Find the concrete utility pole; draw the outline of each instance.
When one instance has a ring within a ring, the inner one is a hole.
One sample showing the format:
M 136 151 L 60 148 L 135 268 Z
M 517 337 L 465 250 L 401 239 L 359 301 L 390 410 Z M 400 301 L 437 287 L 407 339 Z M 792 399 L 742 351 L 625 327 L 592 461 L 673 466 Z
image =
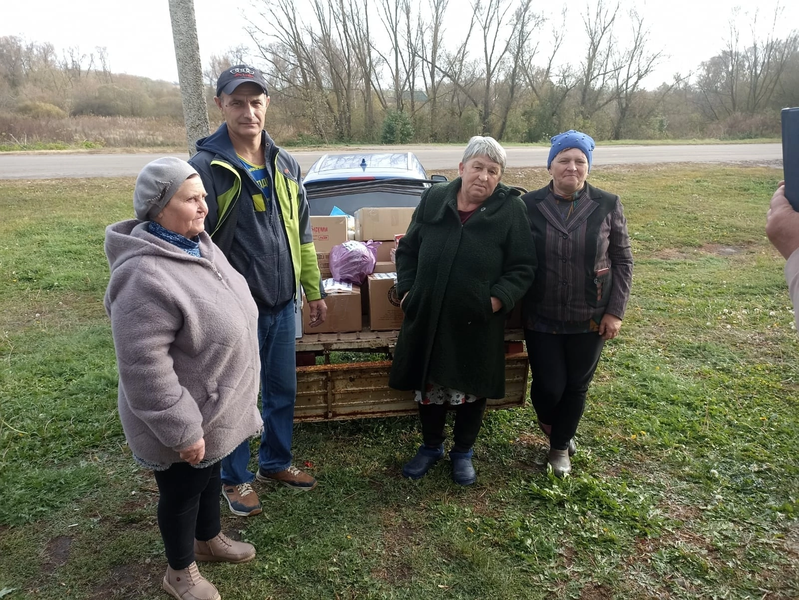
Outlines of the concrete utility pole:
M 193 0 L 169 0 L 169 6 L 173 36 L 186 129 L 188 150 L 190 156 L 196 153 L 195 143 L 197 139 L 210 135 L 210 127 L 204 91 L 202 71 Z

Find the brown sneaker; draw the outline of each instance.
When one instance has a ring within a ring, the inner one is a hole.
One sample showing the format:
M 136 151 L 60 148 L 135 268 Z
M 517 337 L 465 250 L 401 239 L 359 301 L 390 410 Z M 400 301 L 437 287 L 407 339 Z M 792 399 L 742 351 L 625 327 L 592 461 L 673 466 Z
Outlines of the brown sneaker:
M 199 573 L 196 562 L 192 562 L 186 569 L 178 570 L 174 570 L 168 567 L 162 583 L 163 589 L 172 596 L 179 600 L 221 600 L 220 595 L 214 585 L 207 580 Z
M 195 540 L 194 544 L 195 560 L 205 562 L 217 562 L 240 563 L 246 562 L 251 560 L 255 557 L 256 553 L 254 546 L 248 543 L 236 541 L 229 538 L 222 533 L 207 541 Z
M 266 474 L 260 468 L 255 477 L 260 481 L 275 481 L 296 490 L 307 491 L 314 489 L 318 482 L 311 476 L 294 466 L 291 466 L 284 470 L 274 473 Z
M 227 501 L 230 509 L 234 515 L 247 517 L 262 513 L 262 508 L 258 496 L 249 483 L 244 483 L 237 485 L 223 485 L 222 494 Z

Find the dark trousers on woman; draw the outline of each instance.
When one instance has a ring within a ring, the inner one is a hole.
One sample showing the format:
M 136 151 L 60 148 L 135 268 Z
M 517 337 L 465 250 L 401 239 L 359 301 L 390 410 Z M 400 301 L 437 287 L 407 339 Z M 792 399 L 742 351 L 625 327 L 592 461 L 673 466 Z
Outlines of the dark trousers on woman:
M 154 472 L 160 495 L 158 505 L 158 524 L 162 537 L 169 566 L 174 570 L 186 569 L 194 560 L 194 540 L 207 541 L 217 536 L 221 532 L 220 509 L 221 479 L 219 462 L 205 468 L 196 468 L 184 462 L 174 464 L 167 470 Z
M 566 334 L 551 334 L 525 330 L 525 336 L 532 377 L 531 399 L 539 420 L 543 425 L 551 425 L 550 448 L 557 450 L 566 450 L 575 434 L 584 410 L 587 391 L 595 372 L 605 341 L 596 333 Z
M 446 404 L 419 404 L 419 413 L 422 429 L 423 442 L 425 446 L 438 448 L 444 442 L 445 438 L 444 432 L 446 421 L 447 408 L 453 408 L 455 412 L 455 420 L 453 430 L 453 451 L 463 453 L 467 452 L 473 447 L 481 427 L 486 405 L 486 399 L 482 398 L 475 401 L 454 406 Z

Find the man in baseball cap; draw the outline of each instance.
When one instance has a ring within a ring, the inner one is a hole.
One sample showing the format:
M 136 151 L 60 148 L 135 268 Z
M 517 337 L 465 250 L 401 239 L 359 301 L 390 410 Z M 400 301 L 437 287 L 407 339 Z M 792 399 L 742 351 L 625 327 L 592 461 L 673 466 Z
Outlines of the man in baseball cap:
M 221 97 L 223 93 L 230 95 L 243 83 L 253 83 L 260 86 L 266 96 L 269 96 L 267 85 L 265 80 L 261 71 L 253 67 L 245 65 L 237 65 L 227 69 L 220 74 L 217 84 L 216 96 Z
M 196 143 L 197 153 L 189 161 L 200 175 L 207 192 L 208 213 L 205 228 L 236 270 L 245 276 L 259 310 L 258 331 L 261 365 L 262 413 L 264 428 L 258 455 L 257 475 L 249 470 L 250 450 L 246 441 L 222 461 L 223 495 L 234 515 L 249 516 L 262 512 L 260 501 L 251 484 L 254 479 L 276 482 L 298 490 L 312 490 L 316 485 L 315 478 L 292 465 L 292 442 L 294 405 L 296 398 L 295 315 L 302 289 L 305 294 L 311 325 L 316 327 L 326 319 L 326 307 L 310 224 L 310 213 L 298 163 L 288 152 L 278 147 L 264 129 L 266 113 L 270 100 L 264 74 L 254 66 L 241 64 L 225 69 L 218 78 L 215 102 L 225 120 L 217 131 Z

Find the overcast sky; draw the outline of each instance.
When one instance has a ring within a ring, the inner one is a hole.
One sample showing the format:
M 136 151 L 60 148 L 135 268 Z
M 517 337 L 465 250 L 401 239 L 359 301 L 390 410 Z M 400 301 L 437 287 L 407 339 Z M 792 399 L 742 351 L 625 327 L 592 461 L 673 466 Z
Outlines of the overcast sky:
M 0 12 L 0 36 L 18 36 L 29 42 L 50 42 L 60 51 L 74 46 L 87 54 L 99 47 L 106 47 L 111 71 L 177 82 L 177 74 L 167 0 L 137 0 L 130 2 L 110 2 L 106 0 L 4 0 Z M 662 49 L 667 56 L 654 76 L 647 81 L 648 88 L 670 80 L 675 72 L 686 74 L 720 51 L 729 35 L 729 23 L 734 7 L 740 7 L 742 44 L 751 39 L 748 24 L 758 7 L 761 35 L 769 30 L 777 2 L 773 0 L 743 0 L 735 2 L 692 0 L 621 0 L 622 7 L 635 6 L 650 28 L 651 50 Z M 254 2 L 272 4 L 267 0 L 195 0 L 197 27 L 203 68 L 207 68 L 210 55 L 219 55 L 239 45 L 250 45 L 250 38 L 245 32 L 247 8 Z M 576 7 L 569 14 L 567 27 L 577 35 L 568 38 L 563 59 L 574 64 L 579 63 L 578 38 L 584 27 L 580 12 L 587 4 L 578 2 L 567 5 Z M 450 0 L 445 39 L 455 41 L 465 18 L 463 8 L 468 5 L 466 0 Z M 792 28 L 799 28 L 799 1 L 782 2 L 784 11 L 775 31 L 778 37 L 785 37 Z M 561 3 L 549 1 L 534 4 L 536 11 L 560 10 Z

